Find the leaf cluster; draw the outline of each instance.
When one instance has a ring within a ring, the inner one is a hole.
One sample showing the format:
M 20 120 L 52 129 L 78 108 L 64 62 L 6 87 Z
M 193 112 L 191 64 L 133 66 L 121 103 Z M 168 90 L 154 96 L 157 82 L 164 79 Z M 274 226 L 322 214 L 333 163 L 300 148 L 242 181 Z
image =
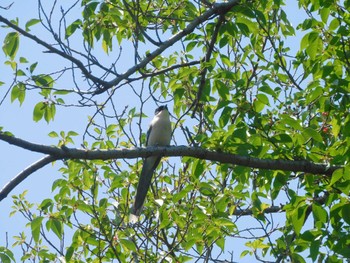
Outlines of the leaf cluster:
M 3 52 L 15 78 L 9 89 L 11 103 L 17 100 L 22 105 L 33 92 L 41 98 L 33 106 L 33 121 L 53 122 L 58 111 L 67 107 L 91 109 L 81 136 L 76 131 L 64 132 L 54 131 L 49 134 L 63 150 L 66 144 L 80 142 L 84 148 L 105 150 L 120 147 L 137 147 L 145 142 L 144 122 L 148 120 L 145 109 L 148 104 L 170 104 L 174 122 L 174 144 L 186 144 L 216 151 L 271 160 L 305 160 L 316 163 L 343 166 L 330 176 L 285 171 L 282 165 L 278 170 L 256 169 L 186 157 L 176 160 L 164 158 L 154 175 L 154 180 L 138 224 L 129 225 L 129 209 L 133 200 L 143 160 L 65 160 L 58 170 L 62 176 L 52 184 L 53 196 L 35 205 L 26 200 L 25 194 L 14 197 L 14 213 L 19 212 L 27 219 L 29 231 L 17 235 L 15 244 L 25 251 L 21 259 L 53 260 L 60 258 L 70 262 L 128 262 L 132 261 L 171 262 L 230 260 L 237 257 L 253 257 L 257 260 L 304 262 L 341 262 L 349 258 L 350 194 L 350 57 L 349 34 L 350 30 L 349 1 L 298 0 L 299 9 L 306 17 L 296 26 L 292 25 L 285 1 L 228 1 L 224 3 L 212 3 L 208 1 L 122 1 L 116 0 L 102 1 L 84 0 L 75 2 L 68 10 L 78 7 L 80 16 L 69 19 L 69 11 L 62 13 L 59 22 L 64 31 L 54 32 L 51 19 L 27 21 L 24 32 L 18 30 L 19 20 L 9 21 L 11 30 L 4 38 Z M 47 29 L 60 48 L 50 50 L 70 65 L 51 72 L 40 68 L 40 62 L 17 56 L 22 37 L 34 38 L 28 32 L 40 25 Z M 10 250 L 0 247 L 1 261 L 10 262 L 14 257 Z M 129 47 L 127 62 L 133 63 L 124 75 L 122 58 L 125 47 Z M 98 50 L 117 59 L 109 64 L 97 59 Z M 231 245 L 244 242 L 246 247 L 237 253 Z M 72 48 L 77 38 L 83 43 L 81 49 Z M 180 36 L 184 36 L 174 43 L 167 41 Z M 300 36 L 300 46 L 296 44 L 296 35 Z M 102 85 L 107 83 L 117 83 L 112 87 Z

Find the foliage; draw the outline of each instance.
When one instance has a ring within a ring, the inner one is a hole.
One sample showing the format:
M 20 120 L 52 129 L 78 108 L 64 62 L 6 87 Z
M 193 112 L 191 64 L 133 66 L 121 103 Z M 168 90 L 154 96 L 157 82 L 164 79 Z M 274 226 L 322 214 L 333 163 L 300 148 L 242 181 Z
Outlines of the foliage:
M 10 21 L 0 16 L 0 22 L 7 26 L 2 50 L 6 58 L 5 64 L 14 72 L 14 79 L 0 81 L 7 86 L 11 102 L 25 103 L 31 96 L 36 99 L 33 109 L 33 121 L 52 123 L 58 111 L 64 107 L 94 109 L 94 114 L 87 110 L 87 119 L 81 136 L 75 131 L 54 131 L 49 134 L 61 148 L 70 143 L 82 144 L 84 148 L 106 150 L 117 148 L 141 146 L 145 140 L 142 123 L 147 122 L 146 107 L 168 102 L 173 113 L 175 144 L 186 144 L 213 150 L 271 160 L 301 160 L 343 166 L 331 175 L 294 173 L 283 170 L 261 170 L 184 157 L 180 160 L 166 158 L 158 169 L 139 224 L 128 224 L 129 208 L 134 197 L 142 160 L 63 160 L 59 171 L 63 175 L 52 184 L 53 195 L 36 205 L 27 200 L 24 194 L 13 197 L 14 213 L 21 213 L 28 221 L 29 233 L 25 231 L 15 238 L 15 245 L 25 249 L 21 259 L 46 262 L 58 259 L 68 262 L 138 262 L 183 262 L 193 260 L 232 260 L 238 257 L 253 257 L 257 260 L 307 262 L 342 262 L 349 258 L 350 199 L 350 113 L 350 1 L 298 0 L 298 8 L 304 19 L 296 26 L 292 25 L 285 1 L 230 1 L 219 3 L 204 1 L 148 1 L 114 0 L 104 1 L 82 0 L 68 6 L 46 8 L 39 0 L 39 18 L 30 19 L 22 30 L 20 17 Z M 45 67 L 46 59 L 35 61 L 18 55 L 24 38 L 49 51 L 51 57 L 61 57 L 64 62 L 51 71 Z M 3 262 L 13 262 L 14 256 L 8 248 L 0 247 L 0 257 Z M 243 240 L 246 248 L 237 255 L 234 245 Z M 47 30 L 43 36 L 34 37 L 38 28 Z M 254 226 L 243 224 L 248 217 Z

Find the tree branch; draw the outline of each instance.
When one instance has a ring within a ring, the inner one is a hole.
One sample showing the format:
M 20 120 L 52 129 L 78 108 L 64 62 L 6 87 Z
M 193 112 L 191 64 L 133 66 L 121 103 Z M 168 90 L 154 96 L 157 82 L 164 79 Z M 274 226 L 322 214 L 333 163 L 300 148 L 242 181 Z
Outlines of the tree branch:
M 0 132 L 0 140 L 24 149 L 45 154 L 46 156 L 28 167 L 20 173 L 7 184 L 3 188 L 0 192 L 0 201 L 7 197 L 8 194 L 19 184 L 31 174 L 53 161 L 65 159 L 106 160 L 122 158 L 125 159 L 131 159 L 140 157 L 159 156 L 185 156 L 222 163 L 225 163 L 259 169 L 278 170 L 297 172 L 301 172 L 313 174 L 322 174 L 330 176 L 337 169 L 343 168 L 340 166 L 330 166 L 323 164 L 318 164 L 304 160 L 304 161 L 261 159 L 248 156 L 244 156 L 228 153 L 218 152 L 204 149 L 197 147 L 180 146 L 172 147 L 153 147 L 126 149 L 104 150 L 90 150 L 70 148 L 65 146 L 60 148 L 59 147 L 43 145 L 32 143 L 16 137 Z M 281 207 L 271 207 L 271 212 L 268 208 L 265 212 L 272 213 L 281 210 Z M 234 214 L 247 215 L 251 212 L 244 210 L 237 210 Z
M 108 89 L 119 84 L 122 80 L 126 79 L 131 75 L 137 71 L 143 68 L 151 61 L 159 55 L 165 50 L 174 44 L 182 38 L 187 35 L 194 31 L 197 26 L 202 23 L 214 16 L 225 14 L 227 12 L 233 7 L 239 3 L 239 0 L 232 0 L 225 2 L 212 4 L 214 6 L 188 24 L 187 27 L 180 31 L 169 39 L 165 41 L 155 50 L 149 54 L 139 63 L 132 67 L 123 74 L 111 81 L 102 86 L 103 88 L 96 90 L 95 94 L 100 94 L 104 92 Z
M 268 207 L 263 210 L 263 213 L 268 214 L 272 213 L 283 212 L 284 206 L 285 205 L 282 205 L 278 206 L 272 206 Z M 234 210 L 233 215 L 236 216 L 242 216 L 253 215 L 253 210 L 251 209 L 238 209 L 238 208 Z
M 331 166 L 324 164 L 315 163 L 305 160 L 262 159 L 248 156 L 242 156 L 240 155 L 209 150 L 197 147 L 180 146 L 166 147 L 153 147 L 126 149 L 104 150 L 90 150 L 62 147 L 49 146 L 32 143 L 0 132 L 0 140 L 7 142 L 10 144 L 32 151 L 50 155 L 54 160 L 65 159 L 80 159 L 93 160 L 97 159 L 104 160 L 117 159 L 121 158 L 126 159 L 131 159 L 141 157 L 143 158 L 151 156 L 173 156 L 184 156 L 197 158 L 199 159 L 242 166 L 259 169 L 275 170 L 279 170 L 295 172 L 301 172 L 313 174 L 321 174 L 330 176 L 337 169 L 343 168 L 341 166 Z
M 81 70 L 85 77 L 89 79 L 95 83 L 95 84 L 103 86 L 107 85 L 107 82 L 106 82 L 95 76 L 90 73 L 81 61 L 74 57 L 58 49 L 35 36 L 29 33 L 23 29 L 7 20 L 7 19 L 0 15 L 0 21 L 21 34 L 26 37 L 34 41 L 40 45 L 44 47 L 51 52 L 56 54 L 68 60 L 73 63 Z
M 200 102 L 202 95 L 204 89 L 207 81 L 206 80 L 206 75 L 208 70 L 208 66 L 206 64 L 202 69 L 200 75 L 200 83 L 198 89 L 197 95 L 192 105 L 195 105 L 191 116 L 193 119 L 196 112 Z M 220 15 L 219 19 L 215 27 L 210 43 L 209 43 L 207 52 L 204 59 L 204 62 L 209 62 L 216 42 L 219 32 L 220 28 L 224 21 L 224 15 Z
M 282 212 L 285 210 L 284 206 L 288 204 L 286 203 L 287 204 L 282 204 L 279 206 L 272 206 L 268 207 L 263 210 L 263 213 L 268 214 L 273 213 Z M 249 208 L 245 209 L 240 209 L 238 208 L 234 210 L 233 215 L 238 216 L 242 216 L 251 215 L 253 214 L 253 210 Z M 322 205 L 323 203 L 324 205 L 325 201 L 329 195 L 327 192 L 325 194 L 319 197 L 316 197 L 312 200 L 315 202 Z M 309 209 L 311 209 L 311 205 L 310 204 Z
M 55 157 L 53 157 L 49 155 L 47 155 L 41 159 L 31 165 L 22 171 L 6 184 L 0 191 L 0 201 L 7 197 L 8 194 L 18 185 L 23 181 L 31 174 L 48 164 L 54 161 L 55 161 Z
M 137 71 L 143 68 L 151 61 L 159 55 L 165 50 L 174 44 L 182 38 L 187 35 L 194 31 L 197 26 L 202 23 L 209 19 L 213 16 L 222 15 L 229 11 L 233 7 L 239 3 L 239 0 L 229 0 L 231 1 L 220 3 L 215 3 L 211 8 L 188 24 L 187 27 L 180 31 L 169 39 L 161 44 L 158 48 L 151 53 L 146 56 L 141 62 L 130 68 L 124 73 L 120 75 L 114 79 L 110 81 L 104 81 L 90 73 L 81 61 L 74 57 L 56 48 L 35 36 L 27 32 L 23 29 L 12 23 L 4 17 L 0 15 L 0 21 L 21 34 L 30 39 L 49 50 L 49 51 L 65 58 L 73 63 L 81 70 L 85 77 L 93 81 L 99 88 L 95 91 L 94 95 L 100 94 L 104 92 L 110 88 L 117 85 L 122 81 L 126 79 Z

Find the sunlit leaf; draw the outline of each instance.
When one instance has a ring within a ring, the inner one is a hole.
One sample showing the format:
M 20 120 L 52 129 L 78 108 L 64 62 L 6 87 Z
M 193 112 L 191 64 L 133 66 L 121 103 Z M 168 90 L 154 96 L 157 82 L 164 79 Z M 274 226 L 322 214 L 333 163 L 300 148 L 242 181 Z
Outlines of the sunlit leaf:
M 31 222 L 31 230 L 34 241 L 37 242 L 39 241 L 41 225 L 44 218 L 45 217 L 38 217 L 34 218 Z
M 82 21 L 79 19 L 78 19 L 73 22 L 73 23 L 68 26 L 67 25 L 65 36 L 66 39 L 70 37 L 72 35 L 73 35 L 76 30 L 82 26 Z
M 43 118 L 45 112 L 45 108 L 48 106 L 43 102 L 40 102 L 36 104 L 34 108 L 33 115 L 33 120 L 37 122 Z
M 19 48 L 19 33 L 17 32 L 11 32 L 7 34 L 4 40 L 3 47 L 2 47 L 4 52 L 6 56 L 8 56 L 13 60 L 15 57 Z
M 293 211 L 292 212 L 291 214 L 292 224 L 296 234 L 299 235 L 300 232 L 305 222 L 305 218 L 307 207 L 306 205 L 299 207 Z
M 30 30 L 29 28 L 34 25 L 38 23 L 40 23 L 41 20 L 37 19 L 32 19 L 28 21 L 25 26 L 27 32 L 31 31 Z
M 127 239 L 120 239 L 120 242 L 122 245 L 123 246 L 128 250 L 132 251 L 136 251 L 137 250 L 135 244 L 131 241 Z

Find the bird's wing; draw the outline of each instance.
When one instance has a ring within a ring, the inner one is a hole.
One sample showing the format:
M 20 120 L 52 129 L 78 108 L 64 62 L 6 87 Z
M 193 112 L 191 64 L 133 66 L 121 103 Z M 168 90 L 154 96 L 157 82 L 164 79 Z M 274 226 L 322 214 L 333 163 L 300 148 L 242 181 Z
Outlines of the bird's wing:
M 133 215 L 137 217 L 129 220 L 133 222 L 136 218 L 136 222 L 141 213 L 142 207 L 146 197 L 148 190 L 150 186 L 153 174 L 161 159 L 161 157 L 153 156 L 152 156 L 145 159 L 143 165 L 138 185 L 137 190 L 137 192 L 134 205 L 131 212 L 132 216 Z
M 146 146 L 148 146 L 149 139 L 152 129 L 152 125 L 150 125 L 148 131 L 147 130 L 146 141 Z

